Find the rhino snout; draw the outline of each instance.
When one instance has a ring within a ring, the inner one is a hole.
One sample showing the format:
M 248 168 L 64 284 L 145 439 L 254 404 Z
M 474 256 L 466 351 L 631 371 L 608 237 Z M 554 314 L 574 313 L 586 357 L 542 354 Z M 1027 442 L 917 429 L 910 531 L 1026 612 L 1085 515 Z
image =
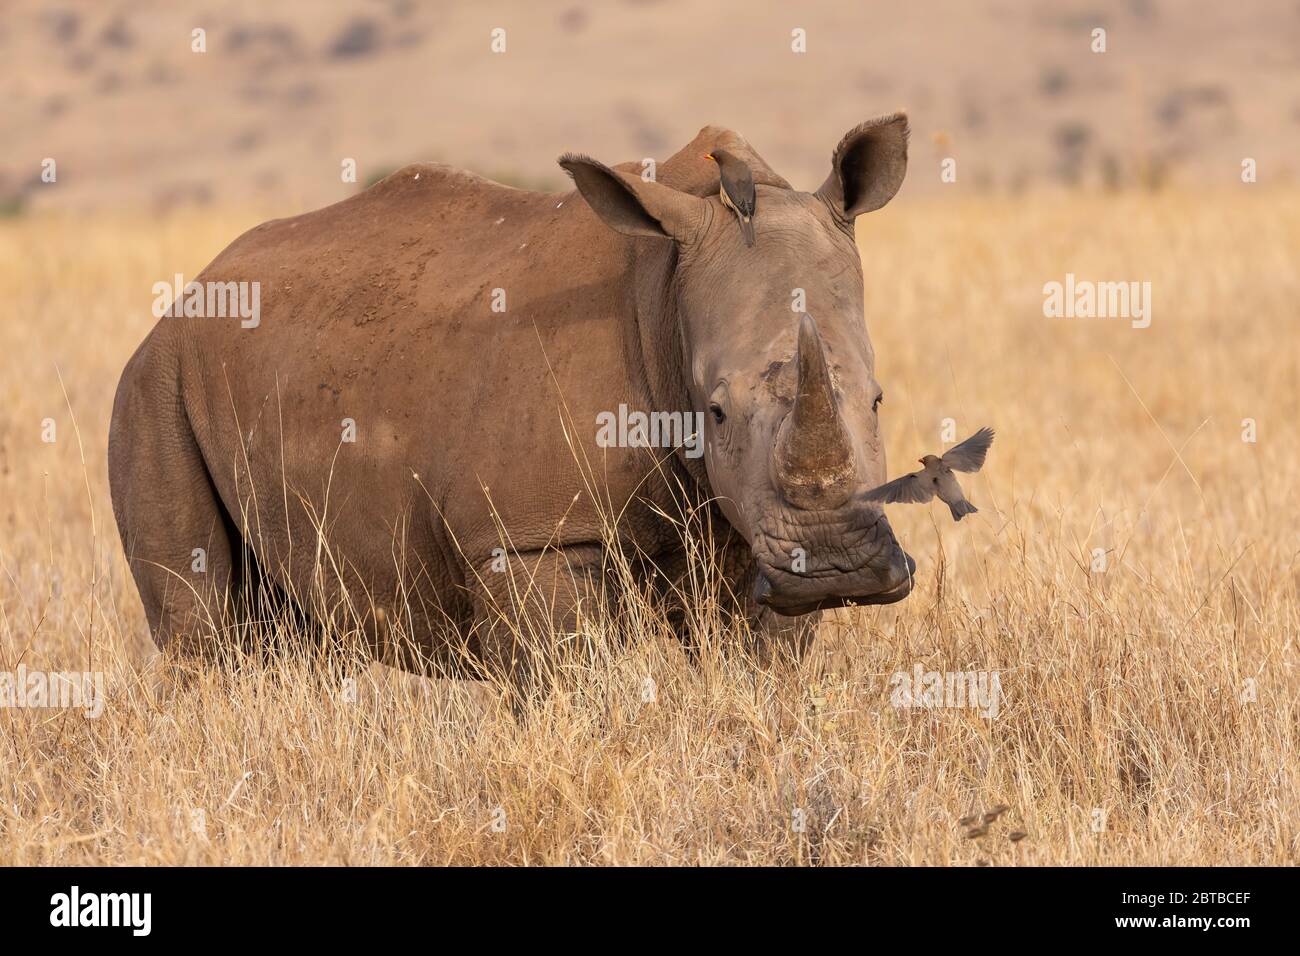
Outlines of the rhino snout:
M 758 569 L 752 596 L 755 603 L 789 616 L 851 604 L 883 604 L 897 602 L 908 595 L 913 585 L 916 561 L 901 548 L 883 514 L 875 510 L 843 516 L 824 517 L 809 527 L 760 532 L 754 545 Z

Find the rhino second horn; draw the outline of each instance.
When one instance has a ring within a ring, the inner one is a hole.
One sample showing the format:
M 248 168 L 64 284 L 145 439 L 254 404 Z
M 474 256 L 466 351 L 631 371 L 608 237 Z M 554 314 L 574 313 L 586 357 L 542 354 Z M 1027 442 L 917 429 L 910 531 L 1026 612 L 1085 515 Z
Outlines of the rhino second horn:
M 836 508 L 847 500 L 855 484 L 854 452 L 850 436 L 838 410 L 822 339 L 812 316 L 804 315 L 800 322 L 798 340 L 798 387 L 794 405 L 779 429 L 775 450 L 775 468 L 777 481 L 788 502 L 800 508 Z

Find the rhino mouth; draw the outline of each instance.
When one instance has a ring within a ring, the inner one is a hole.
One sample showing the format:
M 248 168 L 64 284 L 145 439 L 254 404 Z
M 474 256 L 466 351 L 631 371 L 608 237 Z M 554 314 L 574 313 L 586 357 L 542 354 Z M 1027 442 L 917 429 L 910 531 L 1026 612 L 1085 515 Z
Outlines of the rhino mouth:
M 788 617 L 849 605 L 877 605 L 893 603 L 907 597 L 913 586 L 916 561 L 900 547 L 885 517 L 877 511 L 844 515 L 807 515 L 793 527 L 760 528 L 753 546 L 758 567 L 752 596 L 755 603 Z
M 760 568 L 756 580 L 753 596 L 756 603 L 785 616 L 796 616 L 846 606 L 880 605 L 894 603 L 905 599 L 912 589 L 915 560 L 904 554 L 908 575 L 903 581 L 889 590 L 859 594 L 861 588 L 846 583 L 833 589 L 836 593 L 815 597 L 804 578 L 797 587 L 784 586 L 779 591 L 773 583 L 773 576 Z M 780 580 L 782 572 L 775 572 L 775 577 Z

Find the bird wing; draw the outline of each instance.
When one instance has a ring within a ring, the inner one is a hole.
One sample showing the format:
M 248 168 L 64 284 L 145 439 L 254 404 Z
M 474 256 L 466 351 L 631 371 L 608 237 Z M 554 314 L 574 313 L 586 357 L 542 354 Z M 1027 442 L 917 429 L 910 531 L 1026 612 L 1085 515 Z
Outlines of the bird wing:
M 723 187 L 722 191 L 737 212 L 743 215 L 752 216 L 755 211 L 755 193 L 752 181 L 738 181 L 728 175 L 722 182 Z
M 756 209 L 756 193 L 751 171 L 746 166 L 738 184 L 738 205 L 741 212 L 748 216 L 752 216 Z
M 893 480 L 867 492 L 864 496 L 865 500 L 879 501 L 887 503 L 923 503 L 929 501 L 934 495 L 933 483 L 922 480 L 922 472 L 914 472 Z
M 721 188 L 724 193 L 740 214 L 752 216 L 755 210 L 756 195 L 752 172 L 747 163 L 727 153 L 719 164 Z
M 994 436 L 992 428 L 984 427 L 959 444 L 948 450 L 941 458 L 943 464 L 953 470 L 965 472 L 978 472 L 982 466 Z

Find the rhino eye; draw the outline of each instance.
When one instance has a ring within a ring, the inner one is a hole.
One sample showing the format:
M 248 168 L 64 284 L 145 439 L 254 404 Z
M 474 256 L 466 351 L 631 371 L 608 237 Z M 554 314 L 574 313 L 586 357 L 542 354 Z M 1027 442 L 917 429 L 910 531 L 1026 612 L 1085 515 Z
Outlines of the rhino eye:
M 711 415 L 717 426 L 721 426 L 727 417 L 724 407 L 730 404 L 729 397 L 729 391 L 725 380 L 719 382 L 710 396 L 708 408 Z
M 884 398 L 883 392 L 882 390 L 875 398 L 873 402 L 873 412 L 878 411 L 879 407 L 883 402 Z

